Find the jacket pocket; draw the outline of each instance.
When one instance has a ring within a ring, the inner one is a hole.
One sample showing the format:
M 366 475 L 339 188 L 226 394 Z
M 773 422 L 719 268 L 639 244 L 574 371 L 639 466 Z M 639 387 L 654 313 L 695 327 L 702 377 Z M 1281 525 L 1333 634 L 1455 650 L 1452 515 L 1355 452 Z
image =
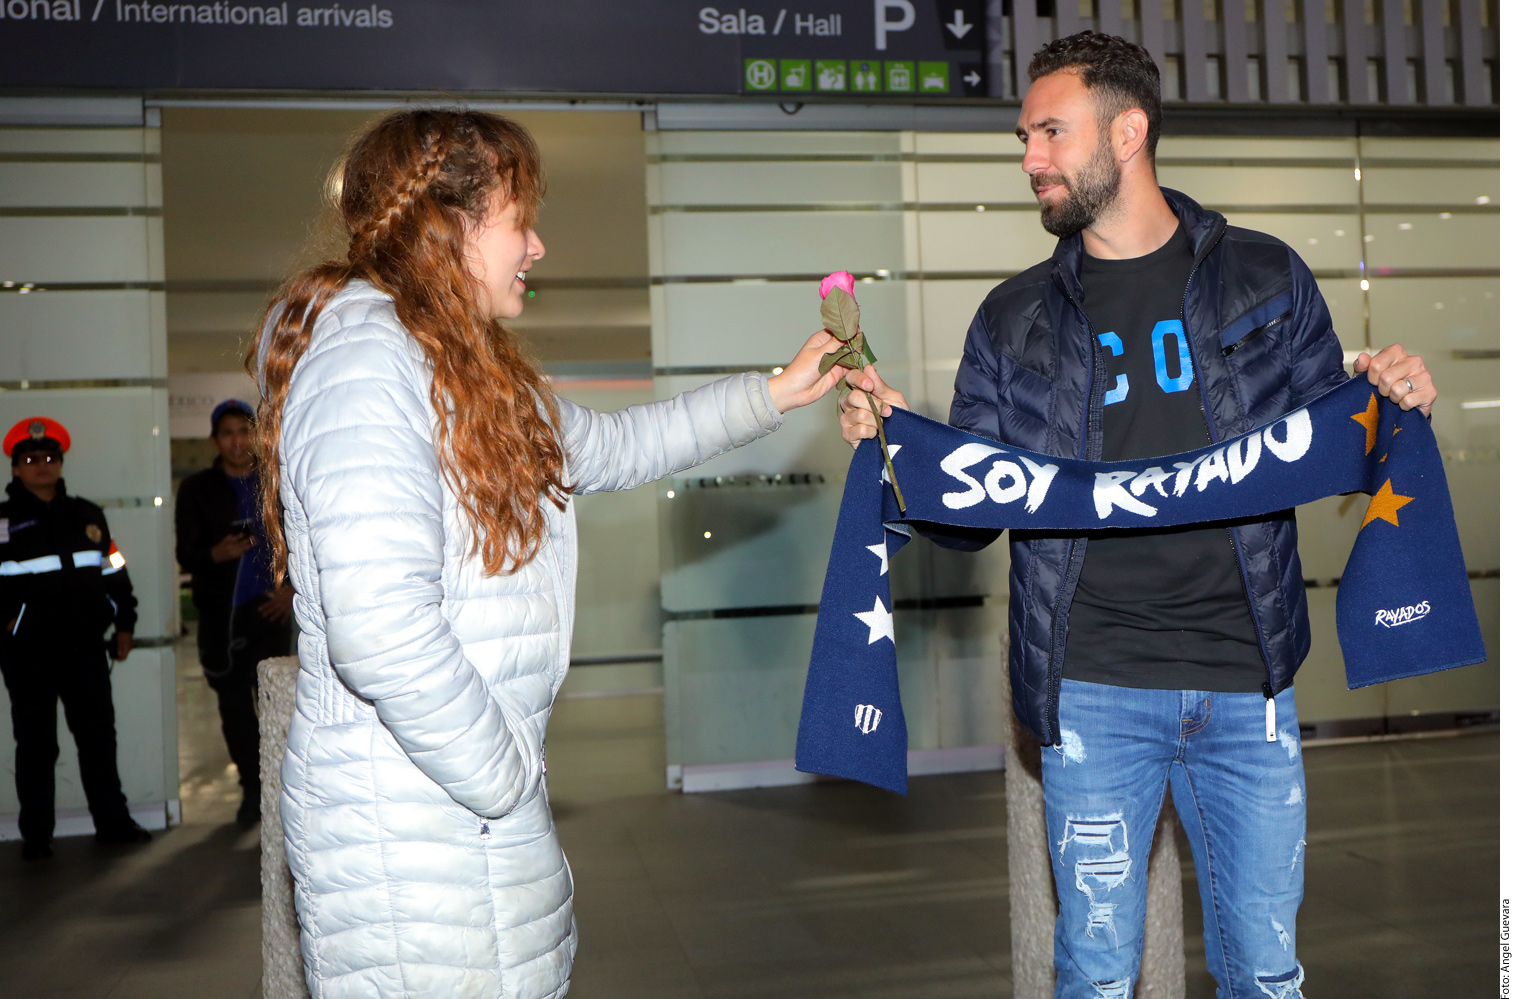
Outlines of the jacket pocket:
M 1245 344 L 1252 342 L 1283 325 L 1292 315 L 1292 293 L 1284 292 L 1238 318 L 1223 329 L 1221 336 L 1222 355 L 1229 357 Z

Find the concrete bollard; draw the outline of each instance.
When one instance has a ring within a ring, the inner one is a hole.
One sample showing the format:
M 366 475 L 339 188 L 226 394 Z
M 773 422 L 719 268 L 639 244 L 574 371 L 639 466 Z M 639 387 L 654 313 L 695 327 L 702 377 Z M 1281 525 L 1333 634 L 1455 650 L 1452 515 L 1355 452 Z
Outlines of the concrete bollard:
M 1007 649 L 1008 635 L 1002 635 L 1001 688 L 1005 710 L 1007 835 L 1009 887 L 1012 993 L 1016 999 L 1052 999 L 1054 990 L 1053 935 L 1057 904 L 1045 823 L 1041 776 L 1041 746 L 1017 721 L 1011 708 Z M 1182 898 L 1177 841 L 1179 823 L 1170 798 L 1160 814 L 1149 861 L 1145 945 L 1135 999 L 1181 999 L 1185 994 L 1185 958 L 1183 942 Z
M 293 879 L 287 864 L 280 813 L 281 769 L 290 721 L 294 710 L 296 678 L 299 672 L 298 659 L 292 655 L 262 660 L 258 665 L 258 708 L 260 741 L 261 801 L 262 963 L 262 994 L 265 999 L 308 999 L 300 948 L 300 935 L 293 902 Z

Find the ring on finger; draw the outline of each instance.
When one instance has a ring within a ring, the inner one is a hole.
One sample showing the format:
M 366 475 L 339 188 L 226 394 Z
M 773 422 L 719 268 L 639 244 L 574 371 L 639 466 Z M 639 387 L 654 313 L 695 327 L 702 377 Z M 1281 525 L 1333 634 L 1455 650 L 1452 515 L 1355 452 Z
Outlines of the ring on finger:
M 1406 377 L 1404 380 L 1407 387 L 1407 394 L 1412 393 L 1415 389 L 1413 383 L 1410 378 Z

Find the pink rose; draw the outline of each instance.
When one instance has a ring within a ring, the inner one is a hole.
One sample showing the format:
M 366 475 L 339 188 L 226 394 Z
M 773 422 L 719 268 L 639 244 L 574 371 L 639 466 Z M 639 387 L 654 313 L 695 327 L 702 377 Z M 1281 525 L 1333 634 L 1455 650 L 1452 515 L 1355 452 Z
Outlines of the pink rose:
M 833 288 L 838 287 L 845 291 L 848 295 L 855 297 L 855 284 L 853 276 L 848 272 L 844 270 L 835 272 L 827 276 L 820 284 L 820 297 L 824 300 Z

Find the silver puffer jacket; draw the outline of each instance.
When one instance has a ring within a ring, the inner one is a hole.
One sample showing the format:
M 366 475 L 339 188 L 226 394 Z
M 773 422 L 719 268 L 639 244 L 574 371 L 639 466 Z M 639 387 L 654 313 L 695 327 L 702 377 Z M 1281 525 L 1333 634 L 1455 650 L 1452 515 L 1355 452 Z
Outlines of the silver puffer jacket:
M 515 573 L 486 576 L 455 495 L 439 469 L 428 363 L 400 324 L 388 296 L 356 281 L 330 301 L 294 371 L 285 407 L 279 456 L 301 669 L 283 773 L 282 815 L 312 999 L 356 997 L 557 997 L 565 994 L 575 949 L 571 875 L 556 836 L 544 786 L 543 740 L 552 702 L 568 666 L 577 554 L 573 512 L 543 503 L 551 528 L 538 556 Z M 782 422 L 761 375 L 732 376 L 667 401 L 604 415 L 558 400 L 569 480 L 577 492 L 630 488 L 659 479 L 771 432 Z

